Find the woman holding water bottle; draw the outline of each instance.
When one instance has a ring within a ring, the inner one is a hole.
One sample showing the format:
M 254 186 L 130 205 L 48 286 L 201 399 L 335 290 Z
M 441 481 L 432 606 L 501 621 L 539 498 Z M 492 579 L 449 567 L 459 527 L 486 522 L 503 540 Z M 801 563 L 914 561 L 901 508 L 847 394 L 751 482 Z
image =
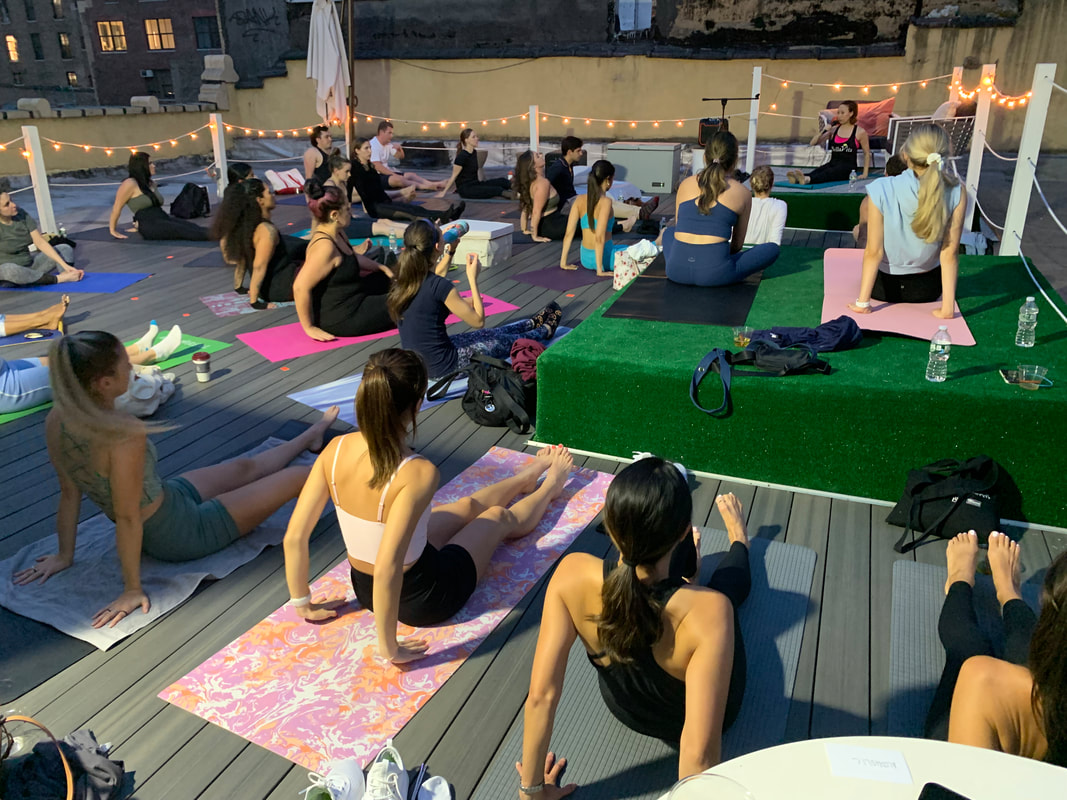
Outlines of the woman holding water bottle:
M 899 175 L 876 180 L 869 187 L 868 228 L 859 293 L 849 309 L 857 313 L 872 313 L 871 299 L 892 303 L 927 303 L 941 298 L 941 306 L 932 312 L 935 317 L 948 320 L 954 316 L 958 269 L 958 252 L 966 208 L 966 193 L 957 178 L 950 173 L 946 162 L 950 154 L 950 141 L 944 129 L 928 123 L 915 129 L 904 144 L 903 155 L 909 168 Z

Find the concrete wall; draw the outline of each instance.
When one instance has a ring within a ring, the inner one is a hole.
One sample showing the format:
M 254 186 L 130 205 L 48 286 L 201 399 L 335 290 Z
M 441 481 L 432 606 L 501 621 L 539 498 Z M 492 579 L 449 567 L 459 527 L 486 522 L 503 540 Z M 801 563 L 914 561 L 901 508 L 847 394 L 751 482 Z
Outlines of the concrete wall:
M 261 75 L 275 71 L 278 64 L 280 55 L 291 48 L 289 17 L 289 5 L 283 0 L 219 0 L 219 10 L 225 34 L 227 53 L 231 55 L 235 69 L 243 82 L 259 83 Z

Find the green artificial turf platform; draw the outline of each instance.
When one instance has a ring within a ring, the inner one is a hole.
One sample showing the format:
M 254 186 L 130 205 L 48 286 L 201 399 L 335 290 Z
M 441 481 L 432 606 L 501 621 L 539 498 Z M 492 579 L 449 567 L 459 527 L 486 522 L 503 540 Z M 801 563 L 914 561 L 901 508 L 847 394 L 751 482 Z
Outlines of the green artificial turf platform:
M 817 190 L 773 191 L 771 197 L 785 201 L 788 208 L 786 225 L 791 228 L 796 228 L 835 231 L 850 231 L 859 221 L 859 208 L 865 193 L 820 192 Z
M 952 349 L 947 382 L 938 385 L 924 380 L 929 345 L 926 341 L 868 333 L 858 349 L 824 355 L 834 369 L 830 375 L 761 377 L 734 373 L 732 415 L 722 420 L 710 417 L 693 407 L 687 393 L 694 368 L 711 347 L 733 348 L 730 328 L 602 317 L 618 293 L 538 360 L 537 440 L 628 458 L 635 449 L 651 451 L 694 469 L 752 480 L 889 501 L 899 499 L 908 470 L 939 459 L 987 454 L 1006 467 L 1022 491 L 1024 518 L 1036 523 L 1067 527 L 1061 477 L 1067 473 L 1067 328 L 1041 298 L 1036 347 L 1027 350 L 1013 345 L 1019 305 L 1036 291 L 1019 258 L 961 256 L 958 302 L 978 343 Z M 766 270 L 747 322 L 752 328 L 819 325 L 822 299 L 823 250 L 785 247 L 778 261 Z M 1057 386 L 1033 392 L 1003 383 L 997 369 L 1022 363 L 1045 365 Z M 702 383 L 700 398 L 705 407 L 718 407 L 722 391 L 715 375 Z

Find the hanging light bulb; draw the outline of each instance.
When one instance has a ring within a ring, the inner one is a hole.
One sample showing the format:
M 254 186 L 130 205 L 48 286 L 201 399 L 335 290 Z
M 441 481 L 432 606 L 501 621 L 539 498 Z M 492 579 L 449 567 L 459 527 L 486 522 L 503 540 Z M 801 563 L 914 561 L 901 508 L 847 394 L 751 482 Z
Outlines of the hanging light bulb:
M 586 119 L 585 122 L 586 125 L 590 125 L 591 124 L 591 120 L 590 119 Z
M 228 132 L 232 132 L 233 129 L 232 126 L 226 124 L 225 129 Z
M 680 120 L 679 119 L 676 123 L 677 127 L 681 127 L 683 126 L 683 122 Z
M 424 124 L 422 126 L 422 130 L 424 131 L 428 131 L 428 125 Z
M 542 119 L 542 122 L 547 122 L 548 118 L 547 115 L 543 115 L 541 119 Z
M 61 148 L 59 143 L 53 143 L 53 148 L 57 151 L 59 151 Z
M 772 103 L 770 107 L 770 110 L 774 111 L 778 108 L 777 107 L 776 103 Z
M 106 155 L 110 157 L 112 155 L 113 151 L 110 149 L 105 149 L 105 151 Z
M 658 128 L 660 124 L 659 121 L 654 121 L 652 126 Z
M 507 123 L 507 118 L 501 118 L 501 120 L 500 120 L 502 125 L 506 125 Z
M 483 120 L 481 124 L 484 126 L 486 126 L 488 125 L 488 121 L 487 120 Z
M 783 89 L 788 88 L 788 84 L 789 85 L 788 81 L 783 81 L 781 84 L 781 85 Z
M 632 128 L 636 128 L 637 124 L 635 121 L 631 121 L 630 123 L 630 127 Z
M 521 117 L 521 119 L 525 120 L 527 119 L 527 115 L 526 114 L 522 114 Z
M 899 86 L 896 84 L 894 84 L 890 86 L 891 90 L 891 91 L 895 93 L 899 90 Z
M 920 83 L 920 87 L 924 89 L 927 87 L 927 82 L 925 81 L 921 81 Z
M 870 88 L 869 86 L 865 86 L 863 87 L 862 88 L 862 92 L 865 94 L 869 94 Z
M 85 152 L 90 152 L 90 148 L 91 149 L 89 145 L 84 145 L 83 148 Z M 4 149 L 2 148 L 0 148 L 0 149 Z
M 834 89 L 838 91 L 841 89 L 841 84 L 839 83 L 835 83 L 833 86 Z
M 608 121 L 607 125 L 609 126 L 607 127 L 614 127 L 615 124 L 614 121 Z
M 570 123 L 570 119 L 565 117 L 565 118 L 562 119 L 563 124 L 568 124 Z
M 197 139 L 197 134 L 195 133 L 191 133 L 190 136 L 190 138 L 194 140 Z
M 153 146 L 154 150 L 157 150 L 157 152 L 160 148 L 161 147 L 159 143 L 154 143 Z
M 1018 105 L 1026 105 L 1027 101 L 1027 97 L 1024 97 L 1019 99 L 1018 103 L 1020 104 Z
M 176 145 L 178 144 L 177 140 L 170 140 L 170 143 L 172 147 L 178 146 Z

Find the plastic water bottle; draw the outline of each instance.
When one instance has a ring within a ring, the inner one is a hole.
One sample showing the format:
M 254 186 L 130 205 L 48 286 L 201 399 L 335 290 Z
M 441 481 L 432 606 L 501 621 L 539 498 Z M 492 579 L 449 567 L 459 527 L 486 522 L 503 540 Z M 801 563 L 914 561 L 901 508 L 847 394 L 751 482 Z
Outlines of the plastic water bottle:
M 1015 344 L 1021 347 L 1033 347 L 1035 343 L 1036 326 L 1039 309 L 1033 296 L 1028 296 L 1025 303 L 1020 307 Z
M 395 255 L 399 253 L 398 241 L 395 232 L 390 232 L 389 237 L 389 249 L 391 253 Z
M 926 371 L 926 380 L 934 382 L 944 382 L 947 377 L 947 368 L 951 346 L 951 339 L 946 325 L 941 325 L 931 340 L 928 365 Z
M 849 189 L 854 191 L 858 177 L 856 171 L 852 170 L 849 175 Z

